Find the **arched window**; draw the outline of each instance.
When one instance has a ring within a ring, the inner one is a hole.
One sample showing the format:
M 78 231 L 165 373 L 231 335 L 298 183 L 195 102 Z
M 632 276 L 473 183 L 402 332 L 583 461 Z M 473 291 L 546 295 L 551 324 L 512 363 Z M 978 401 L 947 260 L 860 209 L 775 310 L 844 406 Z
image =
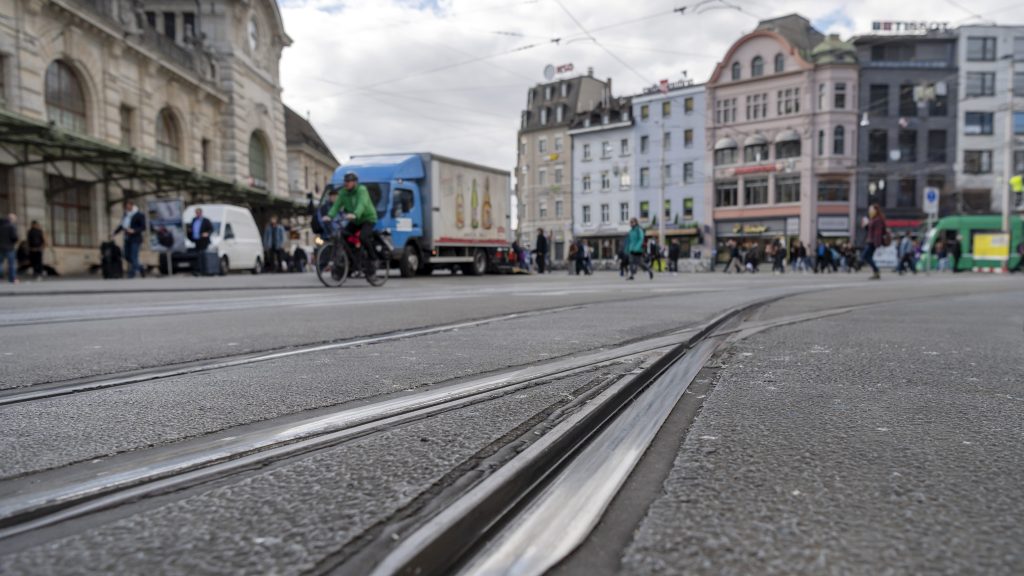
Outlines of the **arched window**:
M 45 96 L 47 111 L 47 117 L 59 127 L 66 130 L 83 133 L 87 132 L 86 104 L 82 85 L 76 73 L 64 62 L 58 60 L 51 63 L 47 69 L 45 80 Z
M 844 155 L 845 145 L 844 141 L 845 137 L 845 131 L 843 126 L 838 126 L 834 128 L 833 141 L 833 154 L 838 155 Z
M 782 53 L 778 53 L 774 59 L 774 72 L 779 73 L 783 72 L 785 67 L 785 61 L 784 57 Z
M 168 108 L 164 108 L 160 112 L 157 118 L 156 125 L 156 145 L 158 158 L 166 162 L 181 163 L 181 139 L 179 127 L 173 113 Z
M 734 62 L 731 69 L 731 80 L 739 80 L 741 76 L 741 67 L 738 62 Z
M 751 62 L 751 77 L 759 77 L 763 75 L 764 71 L 764 62 L 762 56 L 755 56 Z
M 249 174 L 252 181 L 252 186 L 260 188 L 267 188 L 269 177 L 269 153 L 264 140 L 258 132 L 253 132 L 250 138 L 249 147 Z

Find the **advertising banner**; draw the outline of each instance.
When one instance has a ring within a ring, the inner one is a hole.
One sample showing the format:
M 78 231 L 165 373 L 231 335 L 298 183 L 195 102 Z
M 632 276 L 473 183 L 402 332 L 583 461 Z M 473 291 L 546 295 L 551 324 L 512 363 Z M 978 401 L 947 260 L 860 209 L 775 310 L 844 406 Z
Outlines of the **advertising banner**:
M 980 260 L 991 260 L 1004 261 L 1009 258 L 1009 248 L 1010 246 L 1009 235 L 1005 233 L 976 233 L 973 237 L 973 256 L 975 261 Z
M 156 199 L 147 201 L 149 229 L 150 249 L 155 252 L 181 252 L 185 251 L 183 224 L 182 220 L 183 204 L 182 199 Z

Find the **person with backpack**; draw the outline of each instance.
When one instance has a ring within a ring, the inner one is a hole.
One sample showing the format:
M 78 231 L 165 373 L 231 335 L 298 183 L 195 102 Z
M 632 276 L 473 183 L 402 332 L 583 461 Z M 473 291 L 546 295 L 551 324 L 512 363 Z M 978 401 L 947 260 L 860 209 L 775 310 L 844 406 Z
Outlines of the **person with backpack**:
M 870 266 L 873 272 L 871 280 L 880 280 L 880 274 L 879 269 L 874 261 L 874 254 L 877 248 L 883 246 L 887 245 L 886 238 L 888 234 L 884 215 L 879 205 L 876 203 L 870 205 L 868 212 L 868 221 L 865 227 L 866 231 L 866 242 L 862 258 L 862 260 Z
M 626 244 L 626 249 L 630 258 L 630 264 L 628 280 L 633 280 L 638 267 L 647 271 L 651 280 L 655 277 L 652 270 L 646 263 L 644 257 L 644 230 L 639 226 L 637 218 L 631 218 L 630 221 L 631 228 L 628 234 Z

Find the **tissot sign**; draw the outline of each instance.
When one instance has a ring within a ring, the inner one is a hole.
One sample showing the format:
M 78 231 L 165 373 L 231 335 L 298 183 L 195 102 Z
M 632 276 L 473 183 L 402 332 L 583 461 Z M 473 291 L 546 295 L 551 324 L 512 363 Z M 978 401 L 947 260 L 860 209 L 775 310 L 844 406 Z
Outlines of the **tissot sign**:
M 922 21 L 874 21 L 872 24 L 872 32 L 879 33 L 910 34 L 925 34 L 929 32 L 945 32 L 950 31 L 950 25 L 946 22 Z

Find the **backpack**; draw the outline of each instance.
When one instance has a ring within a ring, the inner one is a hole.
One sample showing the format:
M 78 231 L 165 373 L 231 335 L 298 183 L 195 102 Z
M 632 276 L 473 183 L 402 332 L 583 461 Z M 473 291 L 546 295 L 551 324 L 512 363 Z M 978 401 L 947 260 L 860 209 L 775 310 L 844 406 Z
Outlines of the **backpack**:
M 891 231 L 887 228 L 885 228 L 882 235 L 882 246 L 887 247 L 891 245 L 892 241 L 892 236 Z

